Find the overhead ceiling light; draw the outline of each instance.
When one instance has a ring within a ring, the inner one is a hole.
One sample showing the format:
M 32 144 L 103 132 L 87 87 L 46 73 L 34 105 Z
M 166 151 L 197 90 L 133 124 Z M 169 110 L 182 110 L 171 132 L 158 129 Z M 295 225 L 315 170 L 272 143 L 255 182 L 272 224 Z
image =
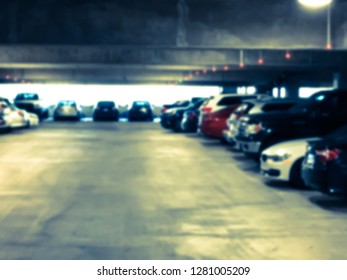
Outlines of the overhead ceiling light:
M 298 0 L 299 3 L 307 7 L 316 9 L 325 7 L 331 4 L 332 4 L 333 0 Z

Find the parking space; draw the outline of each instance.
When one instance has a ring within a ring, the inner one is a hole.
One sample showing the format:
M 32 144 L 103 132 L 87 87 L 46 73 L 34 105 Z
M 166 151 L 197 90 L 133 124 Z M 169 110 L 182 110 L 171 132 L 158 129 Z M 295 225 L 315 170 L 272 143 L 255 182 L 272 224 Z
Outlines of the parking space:
M 258 165 L 255 161 L 214 140 L 200 138 L 195 134 L 181 134 L 161 129 L 157 123 L 142 123 L 44 122 L 40 128 L 31 130 L 19 130 L 0 136 L 0 229 L 0 259 L 346 259 L 347 246 L 344 241 L 347 230 L 347 202 L 341 198 L 327 197 L 310 190 L 294 189 L 285 184 L 272 181 L 263 182 Z

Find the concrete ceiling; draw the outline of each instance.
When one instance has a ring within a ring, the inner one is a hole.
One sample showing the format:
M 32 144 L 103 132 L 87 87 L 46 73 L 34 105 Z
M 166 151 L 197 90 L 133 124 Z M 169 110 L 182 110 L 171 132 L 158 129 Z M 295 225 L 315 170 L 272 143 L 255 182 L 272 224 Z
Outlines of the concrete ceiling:
M 274 85 L 286 82 L 297 81 L 305 85 L 330 85 L 335 72 L 347 71 L 347 51 L 341 50 L 320 50 L 316 49 L 306 50 L 294 49 L 290 50 L 260 49 L 201 48 L 153 47 L 122 46 L 49 46 L 17 45 L 15 46 L 0 46 L 0 81 L 4 83 L 23 82 L 58 83 L 119 84 L 149 83 L 154 84 L 209 84 L 228 85 L 265 84 Z M 290 53 L 290 59 L 286 58 L 286 53 Z M 258 63 L 261 57 L 263 63 Z M 240 63 L 245 64 L 240 68 Z

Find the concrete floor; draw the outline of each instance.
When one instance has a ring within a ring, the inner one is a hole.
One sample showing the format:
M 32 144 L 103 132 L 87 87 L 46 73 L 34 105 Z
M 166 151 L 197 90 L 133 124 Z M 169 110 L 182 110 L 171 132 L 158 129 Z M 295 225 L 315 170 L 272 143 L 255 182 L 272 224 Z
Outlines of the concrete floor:
M 175 134 L 164 130 L 154 123 L 48 123 L 35 130 L 23 130 L 0 136 L 0 259 L 347 259 L 347 202 L 338 198 L 329 198 L 312 191 L 294 190 L 286 185 L 273 182 L 264 183 L 254 162 L 220 144 L 216 141 L 201 139 L 194 135 Z

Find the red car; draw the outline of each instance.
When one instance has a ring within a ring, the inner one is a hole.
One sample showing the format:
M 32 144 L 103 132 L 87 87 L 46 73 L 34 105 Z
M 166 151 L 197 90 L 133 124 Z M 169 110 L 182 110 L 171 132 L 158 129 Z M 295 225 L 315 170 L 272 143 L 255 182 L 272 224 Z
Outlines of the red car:
M 251 96 L 232 94 L 223 94 L 213 97 L 215 98 L 210 99 L 203 104 L 200 110 L 199 129 L 199 133 L 205 136 L 219 139 L 223 139 L 223 131 L 228 128 L 227 125 L 227 120 L 232 113 L 237 109 L 244 100 L 251 99 L 255 99 L 257 96 Z

